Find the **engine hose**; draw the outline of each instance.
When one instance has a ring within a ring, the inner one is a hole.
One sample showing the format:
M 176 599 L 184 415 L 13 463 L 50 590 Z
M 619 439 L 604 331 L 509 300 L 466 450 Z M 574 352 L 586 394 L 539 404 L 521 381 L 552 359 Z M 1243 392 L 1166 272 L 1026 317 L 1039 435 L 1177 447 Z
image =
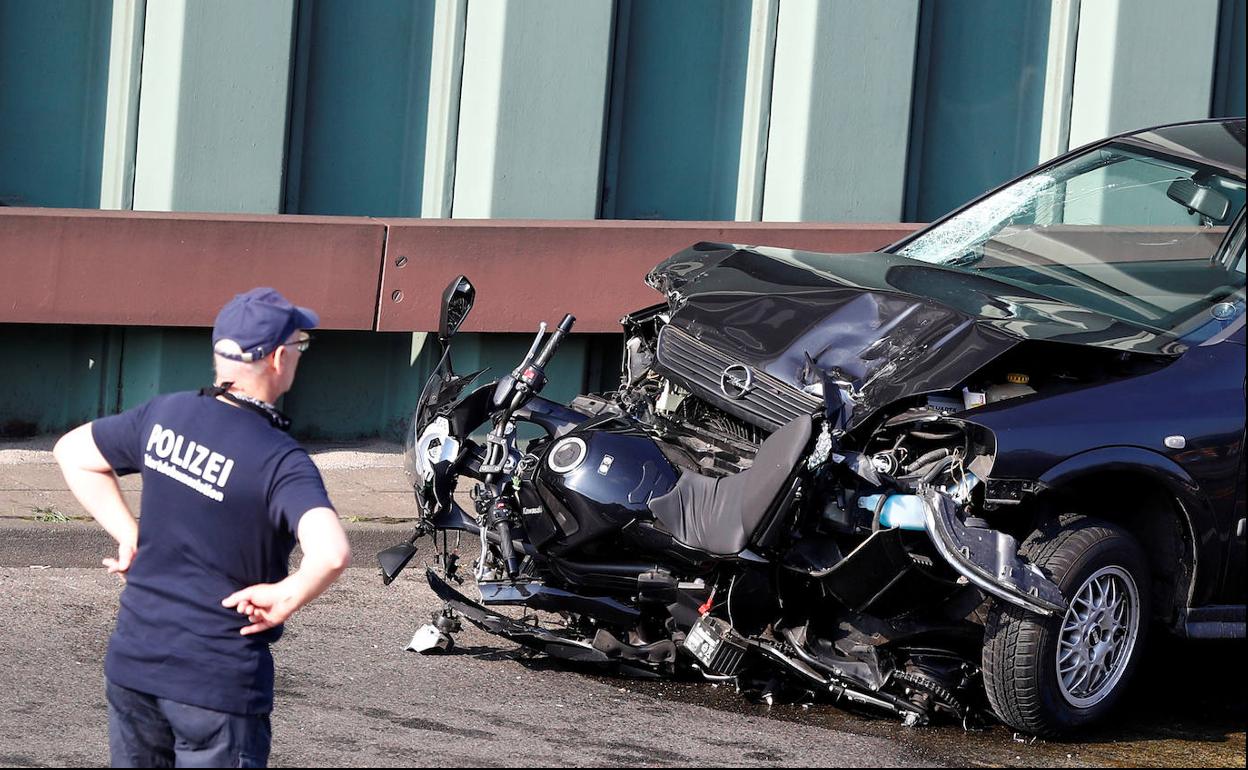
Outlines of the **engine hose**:
M 881 522 L 882 512 L 889 495 L 881 493 L 874 508 L 871 528 L 872 532 L 878 532 L 881 528 Z
M 947 467 L 952 463 L 952 457 L 945 457 L 932 465 L 932 467 L 923 474 L 922 479 L 923 483 L 930 483 Z
M 952 450 L 948 448 L 941 448 L 925 453 L 917 458 L 904 469 L 908 472 L 912 472 L 933 462 L 947 457 L 952 454 Z
M 944 440 L 952 438 L 958 435 L 962 432 L 959 427 L 950 426 L 944 431 L 927 429 L 923 430 L 912 430 L 908 432 L 908 436 L 923 440 Z
M 917 466 L 906 473 L 906 478 L 913 478 L 918 477 L 920 478 L 933 468 L 937 468 L 941 466 L 941 460 L 936 461 L 921 466 Z

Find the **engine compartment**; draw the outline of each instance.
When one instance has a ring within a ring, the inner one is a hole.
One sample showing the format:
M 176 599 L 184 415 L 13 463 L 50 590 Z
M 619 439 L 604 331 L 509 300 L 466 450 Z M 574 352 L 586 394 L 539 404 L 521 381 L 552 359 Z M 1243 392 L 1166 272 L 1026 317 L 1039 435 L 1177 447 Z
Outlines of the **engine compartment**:
M 1037 399 L 1151 371 L 1165 365 L 1167 360 L 1151 355 L 1037 340 L 1024 340 L 979 368 L 952 388 L 901 399 L 882 408 L 838 437 L 838 447 L 863 455 L 858 477 L 865 471 L 870 487 L 893 485 L 900 490 L 926 485 L 950 491 L 976 523 L 992 517 L 993 501 L 985 501 L 983 481 L 990 477 L 997 448 L 992 431 L 975 424 L 977 410 L 997 410 L 1023 399 Z M 654 436 L 667 444 L 675 464 L 690 471 L 721 477 L 748 469 L 759 446 L 772 432 L 714 404 L 706 391 L 663 370 L 657 361 L 656 347 L 661 331 L 673 316 L 667 305 L 657 305 L 624 318 L 625 339 L 619 391 L 608 396 L 615 407 L 654 429 Z M 836 517 L 825 511 L 825 519 L 840 522 L 841 532 L 861 527 L 851 498 Z M 849 408 L 853 409 L 855 382 L 838 381 Z M 823 382 L 815 382 L 800 389 L 804 397 L 823 397 Z M 1035 491 L 1024 484 L 1020 495 Z

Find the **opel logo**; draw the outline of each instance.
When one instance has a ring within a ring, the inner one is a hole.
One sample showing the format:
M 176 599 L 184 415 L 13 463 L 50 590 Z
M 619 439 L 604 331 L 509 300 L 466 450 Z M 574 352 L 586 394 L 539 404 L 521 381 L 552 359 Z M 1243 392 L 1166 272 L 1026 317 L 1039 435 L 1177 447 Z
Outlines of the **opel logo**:
M 741 364 L 735 364 L 726 368 L 720 377 L 720 390 L 727 398 L 735 400 L 743 398 L 753 387 L 753 375 L 749 368 Z

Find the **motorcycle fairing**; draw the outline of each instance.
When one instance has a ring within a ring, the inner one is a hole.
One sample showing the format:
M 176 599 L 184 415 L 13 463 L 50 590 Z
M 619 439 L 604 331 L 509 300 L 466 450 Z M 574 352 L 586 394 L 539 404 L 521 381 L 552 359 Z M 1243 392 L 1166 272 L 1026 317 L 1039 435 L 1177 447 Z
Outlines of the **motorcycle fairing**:
M 637 609 L 609 597 L 597 596 L 585 596 L 546 585 L 539 581 L 518 581 L 516 582 L 479 582 L 478 587 L 483 603 L 489 605 L 522 605 L 537 610 L 555 612 L 574 612 L 591 615 L 609 622 L 623 624 L 635 624 L 640 618 L 640 613 Z
M 610 658 L 587 643 L 562 637 L 536 626 L 519 622 L 489 610 L 464 596 L 435 574 L 433 570 L 426 568 L 426 579 L 434 593 L 448 605 L 475 625 L 488 633 L 492 633 L 563 659 L 585 662 L 604 663 L 610 662 Z

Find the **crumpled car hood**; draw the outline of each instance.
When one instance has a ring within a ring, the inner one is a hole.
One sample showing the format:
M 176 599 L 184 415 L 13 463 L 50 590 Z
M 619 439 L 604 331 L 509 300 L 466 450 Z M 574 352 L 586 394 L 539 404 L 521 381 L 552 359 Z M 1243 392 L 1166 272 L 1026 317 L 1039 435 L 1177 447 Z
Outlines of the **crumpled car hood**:
M 858 425 L 881 407 L 902 398 L 949 389 L 1023 340 L 1045 340 L 1157 355 L 1178 355 L 1185 347 L 1176 339 L 1149 332 L 1087 309 L 1032 294 L 968 272 L 935 266 L 887 253 L 823 254 L 782 249 L 700 243 L 661 262 L 647 277 L 647 283 L 667 296 L 673 313 L 669 323 L 734 359 L 800 389 L 821 380 L 806 358 L 843 385 L 855 404 L 848 427 Z

